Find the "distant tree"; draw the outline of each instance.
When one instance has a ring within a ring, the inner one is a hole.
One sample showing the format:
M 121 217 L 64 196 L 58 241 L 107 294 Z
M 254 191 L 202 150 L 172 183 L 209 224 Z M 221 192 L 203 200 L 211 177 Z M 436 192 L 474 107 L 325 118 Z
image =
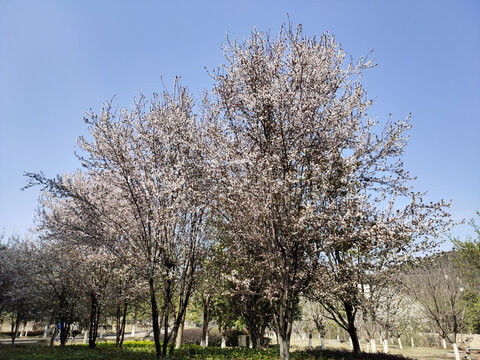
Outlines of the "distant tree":
M 223 299 L 228 298 L 227 302 L 230 306 L 230 311 L 238 317 L 242 319 L 247 329 L 251 348 L 256 348 L 264 345 L 263 340 L 266 329 L 272 327 L 272 310 L 271 303 L 265 294 L 269 279 L 265 274 L 263 270 L 258 267 L 258 263 L 262 261 L 257 252 L 253 249 L 241 257 L 235 257 L 239 253 L 238 242 L 228 241 L 220 241 L 216 253 L 216 257 L 214 261 L 221 274 L 220 279 L 219 287 L 225 295 Z
M 419 309 L 418 305 L 406 294 L 400 283 L 395 282 L 386 288 L 378 302 L 377 313 L 376 319 L 380 327 L 384 329 L 383 339 L 388 339 L 389 336 L 393 336 L 397 338 L 400 345 L 401 343 L 400 337 L 408 331 L 413 338 L 414 331 L 418 331 L 425 317 Z
M 310 334 L 313 329 L 316 329 L 320 337 L 321 341 L 321 345 L 322 349 L 326 349 L 325 338 L 328 330 L 332 328 L 333 323 L 330 319 L 327 312 L 321 304 L 317 301 L 312 301 L 304 298 L 300 305 L 302 313 L 301 318 L 302 328 L 310 330 Z
M 453 256 L 455 263 L 459 270 L 462 278 L 469 286 L 466 290 L 464 299 L 467 306 L 467 321 L 476 333 L 480 332 L 480 245 L 480 227 L 473 218 L 469 222 L 475 235 L 469 236 L 463 241 L 457 238 L 451 239 L 454 245 L 454 249 Z M 480 212 L 477 212 L 477 216 L 480 217 Z
M 13 347 L 19 329 L 19 325 L 28 321 L 34 318 L 38 309 L 37 307 L 33 285 L 34 281 L 34 274 L 31 267 L 29 266 L 33 250 L 31 242 L 15 235 L 10 237 L 6 242 L 0 246 L 0 308 L 8 315 L 11 325 L 11 343 Z
M 81 270 L 85 269 L 81 254 L 81 250 L 64 243 L 50 243 L 40 240 L 32 257 L 30 265 L 36 274 L 34 285 L 34 290 L 31 295 L 35 297 L 35 301 L 41 304 L 42 313 L 49 322 L 54 324 L 50 345 L 53 346 L 56 336 L 59 335 L 61 347 L 65 345 L 68 339 L 70 332 L 72 323 L 79 319 L 81 304 L 83 300 L 83 294 L 82 290 L 83 286 L 91 274 Z M 83 278 L 79 286 L 79 277 Z
M 429 319 L 431 324 L 435 330 L 442 338 L 447 340 L 452 344 L 456 344 L 457 336 L 465 327 L 465 310 L 466 305 L 463 298 L 466 289 L 466 283 L 461 279 L 449 253 L 444 255 L 433 259 L 427 259 L 422 266 L 408 274 L 405 278 L 405 283 L 408 293 L 420 307 L 425 316 Z

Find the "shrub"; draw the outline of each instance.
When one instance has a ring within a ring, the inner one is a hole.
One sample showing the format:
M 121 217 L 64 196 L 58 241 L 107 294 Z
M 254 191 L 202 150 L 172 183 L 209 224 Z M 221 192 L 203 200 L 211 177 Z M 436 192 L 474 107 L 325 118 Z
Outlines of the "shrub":
M 190 329 L 185 329 L 183 335 L 183 340 L 182 344 L 200 345 L 202 337 L 202 328 L 192 328 Z M 227 329 L 226 334 L 226 345 L 229 347 L 234 347 L 238 346 L 238 335 L 246 335 L 246 332 L 235 329 Z M 209 332 L 208 346 L 221 347 L 221 336 L 219 332 L 215 330 Z M 268 345 L 267 340 L 264 344 Z
M 202 338 L 202 328 L 193 328 L 191 329 L 185 329 L 183 335 L 183 339 L 182 344 L 187 344 L 200 345 Z M 216 346 L 220 347 L 221 343 L 221 336 L 218 332 L 210 331 L 208 335 L 208 342 L 209 346 Z
M 201 340 L 202 334 L 202 329 L 198 328 L 192 328 L 190 329 L 185 329 L 183 333 L 183 340 L 182 344 L 194 344 L 199 345 Z

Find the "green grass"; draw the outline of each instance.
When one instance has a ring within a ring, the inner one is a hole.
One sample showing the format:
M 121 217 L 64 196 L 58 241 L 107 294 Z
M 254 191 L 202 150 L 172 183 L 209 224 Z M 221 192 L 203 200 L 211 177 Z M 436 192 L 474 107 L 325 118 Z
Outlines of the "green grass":
M 155 348 L 153 342 L 141 341 L 127 341 L 121 349 L 117 348 L 111 343 L 98 344 L 95 349 L 90 349 L 85 345 L 68 345 L 64 347 L 57 347 L 51 348 L 45 345 L 33 344 L 17 345 L 13 347 L 6 345 L 0 345 L 0 359 L 5 360 L 116 360 L 155 360 Z M 274 347 L 260 350 L 256 350 L 241 348 L 231 348 L 223 349 L 216 347 L 203 348 L 196 345 L 185 345 L 174 354 L 170 359 L 223 360 L 279 360 L 278 348 Z M 322 360 L 379 359 L 401 359 L 400 357 L 377 354 L 364 354 L 360 357 L 354 357 L 350 352 L 332 351 L 322 352 L 317 350 L 309 352 L 305 351 L 295 351 L 291 353 L 291 360 L 298 360 L 315 359 Z

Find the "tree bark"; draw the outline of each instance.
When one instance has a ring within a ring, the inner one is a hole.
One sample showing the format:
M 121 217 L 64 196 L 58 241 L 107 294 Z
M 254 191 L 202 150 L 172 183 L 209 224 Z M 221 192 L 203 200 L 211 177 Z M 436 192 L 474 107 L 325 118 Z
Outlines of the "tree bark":
M 46 324 L 44 326 L 44 330 L 43 339 L 44 341 L 47 337 L 48 329 L 48 324 Z
M 183 335 L 184 327 L 185 317 L 184 317 L 180 324 L 178 328 L 176 337 L 175 342 L 175 349 L 180 349 L 183 341 Z
M 279 312 L 273 315 L 274 320 L 277 332 L 278 341 L 280 349 L 280 354 L 281 360 L 289 360 L 290 344 L 291 335 L 292 331 L 292 309 L 286 304 L 280 303 L 275 311 Z
M 154 338 L 156 353 L 156 358 L 160 360 L 162 352 L 160 341 L 160 332 L 158 315 L 158 309 L 155 291 L 154 286 L 154 281 L 153 277 L 149 279 L 150 296 L 151 298 L 152 322 L 153 328 Z
M 170 350 L 170 357 L 173 353 L 174 349 L 178 349 L 181 347 L 183 339 L 183 334 L 186 311 L 188 306 L 192 288 L 193 284 L 193 278 L 195 266 L 194 266 L 196 257 L 193 244 L 191 244 L 190 250 L 190 254 L 188 262 L 187 269 L 182 277 L 181 285 L 180 287 L 181 289 L 178 307 L 177 317 L 176 317 L 173 331 L 174 335 L 174 340 L 172 343 Z
M 279 339 L 279 344 L 280 352 L 280 356 L 282 360 L 289 360 L 290 340 L 290 338 L 287 338 L 281 334 L 280 333 L 278 337 Z
M 52 330 L 52 335 L 51 337 L 49 346 L 52 347 L 54 347 L 54 342 L 56 337 L 58 333 L 58 325 L 55 325 L 53 331 Z
M 206 339 L 208 330 L 209 318 L 209 313 L 208 309 L 209 305 L 209 298 L 208 296 L 206 297 L 202 297 L 203 311 L 203 318 L 202 331 L 201 346 L 207 346 L 206 343 Z
M 132 328 L 131 335 L 132 338 L 135 337 L 136 327 L 137 321 L 137 317 L 138 309 L 137 304 L 135 304 L 134 309 L 134 315 Z
M 89 344 L 89 348 L 95 348 L 96 344 L 96 339 L 98 335 L 98 329 L 100 317 L 100 306 L 96 294 L 93 292 L 90 293 L 91 302 L 89 331 L 88 330 Z
M 223 328 L 222 326 L 221 333 L 222 338 L 221 343 L 221 348 L 226 348 L 227 344 L 226 346 L 227 341 L 226 332 L 226 326 L 224 326 Z
M 164 294 L 164 299 L 163 310 L 162 310 L 164 318 L 163 317 L 164 325 L 164 334 L 162 348 L 162 356 L 166 358 L 167 356 L 168 343 L 172 334 L 168 332 L 169 326 L 169 308 L 171 304 L 171 298 L 172 300 L 171 291 L 172 281 L 168 279 Z
M 60 346 L 64 347 L 68 339 L 68 335 L 70 331 L 70 324 L 68 323 L 67 322 L 65 318 L 61 318 L 60 340 Z
M 455 360 L 460 360 L 460 355 L 457 344 L 455 343 L 452 344 L 452 345 L 454 352 Z
M 122 323 L 122 327 L 120 343 L 120 347 L 122 347 L 124 341 L 126 326 L 126 321 L 127 309 L 128 305 L 129 304 L 125 303 L 123 317 Z
M 126 320 L 126 316 L 128 305 L 128 303 L 124 303 L 123 309 L 123 313 L 121 315 L 121 312 L 120 305 L 117 306 L 116 317 L 116 347 L 122 347 L 124 339 Z
M 352 342 L 353 350 L 354 353 L 359 354 L 361 353 L 361 350 L 357 333 L 357 330 L 355 326 L 355 313 L 354 308 L 351 303 L 347 302 L 344 302 L 344 304 L 345 311 L 347 318 L 348 328 L 347 330 L 350 336 Z
M 19 325 L 19 318 L 17 313 L 17 317 L 14 322 L 13 320 L 13 316 L 12 315 L 11 332 L 11 346 L 13 346 L 15 345 L 15 341 Z

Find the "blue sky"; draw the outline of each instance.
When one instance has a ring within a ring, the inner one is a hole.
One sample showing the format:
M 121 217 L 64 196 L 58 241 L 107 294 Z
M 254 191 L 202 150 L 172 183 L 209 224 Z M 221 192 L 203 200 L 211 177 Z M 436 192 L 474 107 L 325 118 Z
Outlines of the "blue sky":
M 31 227 L 39 189 L 19 190 L 26 183 L 22 173 L 44 171 L 49 177 L 79 167 L 75 154 L 77 136 L 87 133 L 83 118 L 86 109 L 99 110 L 103 102 L 115 95 L 118 105 L 128 106 L 140 90 L 147 95 L 171 88 L 177 74 L 195 95 L 212 84 L 205 70 L 216 68 L 224 62 L 221 47 L 227 32 L 233 37 L 245 38 L 253 27 L 276 33 L 288 15 L 293 22 L 303 24 L 305 34 L 312 35 L 329 31 L 355 59 L 372 51 L 378 67 L 367 72 L 363 82 L 370 96 L 377 100 L 369 113 L 383 120 L 392 112 L 393 119 L 402 119 L 412 112 L 414 126 L 404 160 L 405 165 L 418 179 L 415 184 L 419 190 L 428 190 L 427 200 L 453 200 L 451 211 L 455 219 L 471 218 L 480 207 L 480 124 L 478 110 L 480 97 L 480 1 L 465 1 L 258 1 L 47 1 L 0 0 L 0 231 L 23 234 Z M 463 237 L 472 232 L 466 224 L 451 230 L 454 236 Z

